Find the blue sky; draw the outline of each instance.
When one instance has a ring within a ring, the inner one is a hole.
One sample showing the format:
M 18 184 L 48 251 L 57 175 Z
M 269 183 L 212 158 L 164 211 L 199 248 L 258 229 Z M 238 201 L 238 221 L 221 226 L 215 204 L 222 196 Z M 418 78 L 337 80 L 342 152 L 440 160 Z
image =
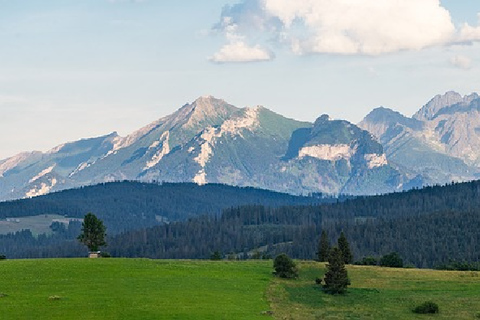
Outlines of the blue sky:
M 249 0 L 171 1 L 149 0 L 53 0 L 45 1 L 23 0 L 0 0 L 0 160 L 26 150 L 47 150 L 63 142 L 107 134 L 115 130 L 124 135 L 175 110 L 202 95 L 211 94 L 240 107 L 261 105 L 292 118 L 312 121 L 323 113 L 357 123 L 373 108 L 382 105 L 410 115 L 436 94 L 452 90 L 465 94 L 480 90 L 480 32 L 479 23 L 480 1 L 474 0 L 361 0 Z

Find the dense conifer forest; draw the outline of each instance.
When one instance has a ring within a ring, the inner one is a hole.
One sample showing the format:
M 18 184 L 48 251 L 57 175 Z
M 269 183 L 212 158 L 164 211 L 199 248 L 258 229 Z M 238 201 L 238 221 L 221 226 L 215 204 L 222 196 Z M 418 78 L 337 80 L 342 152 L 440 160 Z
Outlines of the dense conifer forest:
M 271 207 L 286 205 L 311 204 L 336 200 L 329 198 L 322 198 L 320 194 L 315 197 L 300 197 L 271 191 L 252 188 L 241 188 L 218 184 L 210 184 L 202 186 L 191 183 L 143 183 L 131 181 L 122 181 L 102 184 L 52 193 L 43 196 L 0 203 L 0 219 L 15 218 L 48 214 L 57 214 L 77 218 L 82 218 L 90 211 L 104 221 L 108 228 L 109 234 L 114 234 L 127 230 L 153 226 L 172 221 L 179 221 L 204 214 L 218 215 L 226 208 L 252 204 L 259 204 Z
M 162 258 L 192 258 L 207 259 L 217 250 L 226 258 L 235 259 L 270 257 L 283 252 L 294 258 L 315 259 L 322 229 L 328 233 L 330 243 L 334 245 L 342 230 L 349 241 L 355 261 L 367 256 L 379 256 L 397 251 L 407 264 L 423 267 L 432 267 L 456 261 L 478 262 L 480 258 L 480 234 L 477 229 L 480 224 L 480 181 L 444 185 L 381 196 L 363 197 L 332 203 L 286 206 L 274 206 L 254 204 L 226 207 L 221 215 L 215 214 L 195 216 L 182 221 L 171 222 L 151 227 L 125 231 L 109 237 L 107 250 L 114 256 Z M 0 236 L 0 251 L 12 257 L 59 256 L 85 255 L 85 250 L 69 236 L 74 233 L 75 224 L 59 231 L 52 237 L 34 237 L 26 231 L 17 235 Z M 8 237 L 14 246 L 18 237 L 27 245 L 23 248 L 17 245 L 16 250 L 9 250 L 4 244 Z M 56 237 L 63 237 L 61 241 L 52 241 Z

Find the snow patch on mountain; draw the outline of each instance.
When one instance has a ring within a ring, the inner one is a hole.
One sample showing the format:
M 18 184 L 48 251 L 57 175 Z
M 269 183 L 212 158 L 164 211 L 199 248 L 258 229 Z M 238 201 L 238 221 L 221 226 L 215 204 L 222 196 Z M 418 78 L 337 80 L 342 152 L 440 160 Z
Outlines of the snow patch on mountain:
M 37 196 L 44 195 L 50 192 L 50 191 L 57 183 L 57 179 L 53 178 L 50 180 L 50 184 L 49 184 L 42 182 L 40 186 L 41 187 L 36 187 L 32 189 L 25 194 L 26 197 L 33 197 Z
M 35 182 L 37 180 L 49 173 L 54 169 L 55 165 L 53 165 L 45 169 L 29 180 L 29 183 Z
M 368 168 L 371 169 L 378 167 L 382 167 L 383 166 L 388 165 L 386 154 L 366 154 L 365 153 L 364 158 L 367 163 Z
M 333 161 L 337 161 L 343 159 L 349 161 L 351 157 L 356 153 L 357 147 L 352 148 L 349 144 L 338 144 L 334 145 L 326 144 L 321 144 L 319 145 L 304 147 L 299 151 L 299 158 L 310 157 L 322 160 Z
M 162 148 L 157 151 L 153 156 L 150 161 L 147 162 L 145 168 L 144 166 L 144 170 L 146 170 L 153 167 L 159 163 L 165 155 L 166 155 L 171 152 L 169 145 L 169 139 L 170 135 L 169 131 L 165 131 L 161 136 L 159 140 L 155 141 L 149 148 L 149 149 L 153 149 L 157 148 L 160 144 L 162 144 Z

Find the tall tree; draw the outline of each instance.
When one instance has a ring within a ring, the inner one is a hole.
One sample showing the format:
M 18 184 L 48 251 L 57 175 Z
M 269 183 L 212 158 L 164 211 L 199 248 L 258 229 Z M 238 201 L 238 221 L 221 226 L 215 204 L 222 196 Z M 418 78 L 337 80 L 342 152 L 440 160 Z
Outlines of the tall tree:
M 350 281 L 348 278 L 348 274 L 345 265 L 342 252 L 338 247 L 334 247 L 331 251 L 328 261 L 327 268 L 324 279 L 325 284 L 323 286 L 324 290 L 328 293 L 335 294 L 340 294 L 345 293 L 348 285 L 350 285 Z
M 318 260 L 321 262 L 326 262 L 328 259 L 331 249 L 330 242 L 329 244 L 328 236 L 325 230 L 322 230 L 321 236 L 319 242 L 317 254 Z
M 88 247 L 89 251 L 98 251 L 100 247 L 106 245 L 105 236 L 106 238 L 106 228 L 103 223 L 103 221 L 99 219 L 92 213 L 88 213 L 84 218 L 82 225 L 81 233 L 77 239 Z
M 338 239 L 338 247 L 342 254 L 344 263 L 347 264 L 351 264 L 353 261 L 353 255 L 351 251 L 350 246 L 346 237 L 343 231 L 342 231 L 339 238 Z

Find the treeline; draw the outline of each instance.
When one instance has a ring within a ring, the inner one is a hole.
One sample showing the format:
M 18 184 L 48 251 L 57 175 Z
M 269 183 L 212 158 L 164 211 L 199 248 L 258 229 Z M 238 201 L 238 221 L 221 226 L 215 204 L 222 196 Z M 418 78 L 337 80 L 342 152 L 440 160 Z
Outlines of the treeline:
M 247 258 L 252 251 L 260 248 L 271 256 L 281 252 L 300 258 L 312 258 L 312 254 L 316 249 L 315 240 L 321 230 L 322 215 L 318 206 L 305 206 L 270 208 L 262 206 L 245 206 L 238 208 L 227 209 L 220 218 L 210 216 L 206 216 L 142 230 L 128 232 L 112 237 L 109 241 L 109 251 L 113 256 L 186 259 L 200 259 L 208 258 L 213 252 L 218 251 L 226 256 L 232 254 L 240 258 Z
M 64 226 L 57 228 L 54 234 L 50 235 L 41 234 L 35 237 L 30 230 L 24 230 L 4 235 L 0 235 L 0 254 L 4 255 L 8 258 L 41 258 L 64 257 L 78 257 L 87 255 L 87 250 L 76 239 L 80 232 L 81 222 L 70 222 L 67 228 Z
M 0 219 L 50 214 L 57 214 L 72 217 L 81 218 L 89 212 L 94 212 L 106 225 L 111 235 L 127 230 L 149 227 L 172 221 L 179 221 L 205 214 L 220 215 L 223 209 L 242 205 L 257 204 L 274 207 L 285 205 L 311 204 L 336 200 L 331 198 L 313 197 L 301 197 L 253 188 L 244 188 L 215 184 L 201 186 L 191 183 L 165 183 L 161 184 L 125 181 L 102 184 L 58 192 L 38 197 L 0 203 Z
M 480 224 L 480 182 L 454 184 L 443 187 L 434 187 L 382 196 L 364 197 L 331 204 L 286 206 L 277 207 L 262 205 L 249 205 L 224 209 L 221 215 L 214 214 L 192 217 L 184 221 L 173 222 L 142 229 L 126 231 L 116 235 L 109 232 L 107 222 L 108 250 L 113 256 L 163 258 L 193 258 L 208 259 L 212 253 L 218 251 L 225 257 L 244 258 L 251 257 L 253 252 L 260 252 L 260 256 L 274 256 L 283 251 L 293 258 L 312 259 L 316 257 L 318 242 L 322 230 L 326 230 L 332 243 L 344 232 L 350 244 L 355 261 L 367 256 L 379 257 L 397 251 L 407 264 L 423 267 L 433 267 L 457 261 L 464 263 L 475 263 L 480 261 L 480 234 L 477 229 Z M 61 256 L 52 245 L 50 249 L 42 251 L 44 255 Z M 17 254 L 21 255 L 22 249 L 18 248 Z
M 114 256 L 164 258 L 206 258 L 217 249 L 226 256 L 230 253 L 240 253 L 240 257 L 245 257 L 255 249 L 261 248 L 264 255 L 274 256 L 282 252 L 299 259 L 315 259 L 318 247 L 318 241 L 321 230 L 326 230 L 333 244 L 342 231 L 348 237 L 355 259 L 371 256 L 379 257 L 392 252 L 398 252 L 407 264 L 419 267 L 434 267 L 452 261 L 480 261 L 480 234 L 477 229 L 480 224 L 480 209 L 462 212 L 449 211 L 394 219 L 341 220 L 323 219 L 321 207 L 288 207 L 274 209 L 261 207 L 244 207 L 225 211 L 221 219 L 205 217 L 144 230 L 125 233 L 111 239 L 109 249 Z

